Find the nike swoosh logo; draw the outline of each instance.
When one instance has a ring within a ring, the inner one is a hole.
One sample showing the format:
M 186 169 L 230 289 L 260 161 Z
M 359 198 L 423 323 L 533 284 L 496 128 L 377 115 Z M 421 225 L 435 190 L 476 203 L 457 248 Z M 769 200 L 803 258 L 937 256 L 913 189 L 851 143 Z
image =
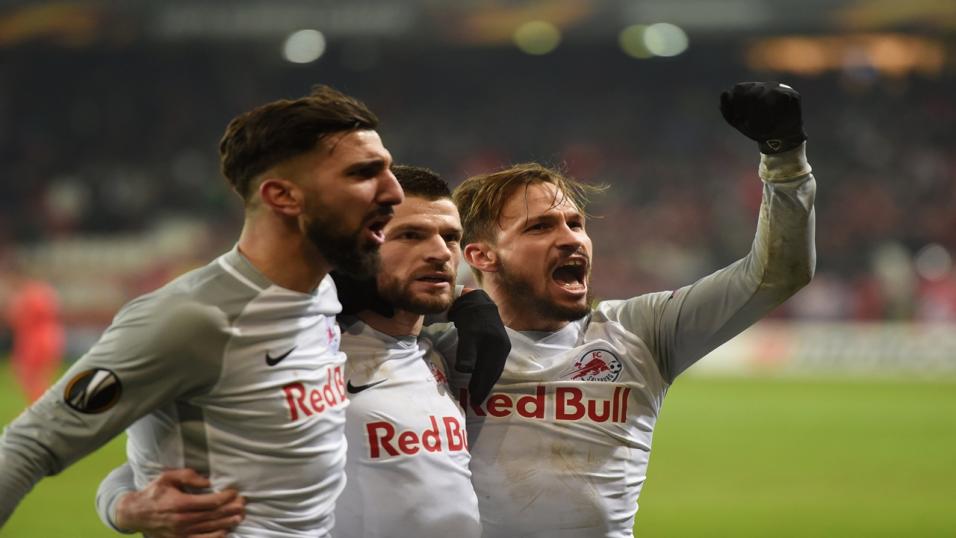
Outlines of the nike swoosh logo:
M 347 392 L 351 394 L 356 394 L 370 388 L 385 382 L 388 379 L 384 379 L 379 381 L 372 383 L 364 385 L 356 386 L 352 384 L 350 380 L 347 383 Z
M 280 355 L 275 357 L 271 357 L 267 351 L 265 359 L 267 365 L 271 367 L 276 365 L 284 359 L 295 350 L 297 346 L 294 346 L 286 352 Z

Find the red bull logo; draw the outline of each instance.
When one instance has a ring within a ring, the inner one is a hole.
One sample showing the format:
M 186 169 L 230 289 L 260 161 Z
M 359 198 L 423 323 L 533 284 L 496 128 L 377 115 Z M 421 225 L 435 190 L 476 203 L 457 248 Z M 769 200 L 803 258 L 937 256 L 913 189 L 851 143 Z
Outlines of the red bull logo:
M 431 415 L 429 419 L 430 427 L 423 430 L 410 429 L 398 430 L 395 425 L 386 421 L 378 421 L 367 423 L 366 428 L 368 438 L 369 454 L 370 459 L 377 459 L 389 457 L 396 457 L 401 455 L 412 456 L 421 452 L 454 452 L 468 450 L 465 429 L 457 417 L 449 416 L 438 417 Z
M 572 380 L 614 382 L 619 378 L 622 368 L 621 362 L 611 351 L 603 349 L 596 349 L 588 352 L 574 362 L 571 369 L 564 375 Z
M 484 403 L 477 405 L 470 405 L 467 388 L 459 389 L 459 404 L 467 411 L 470 416 L 504 418 L 515 416 L 527 419 L 562 421 L 573 421 L 588 420 L 594 423 L 627 423 L 631 388 L 620 385 L 599 385 L 595 384 L 585 388 L 573 386 L 558 386 L 550 393 L 545 385 L 537 385 L 534 395 L 526 393 L 519 394 L 493 393 Z
M 349 400 L 346 394 L 342 366 L 327 369 L 327 378 L 325 383 L 319 386 L 311 387 L 299 382 L 288 383 L 281 388 L 290 414 L 289 418 L 291 422 L 321 414 L 327 409 L 343 405 Z

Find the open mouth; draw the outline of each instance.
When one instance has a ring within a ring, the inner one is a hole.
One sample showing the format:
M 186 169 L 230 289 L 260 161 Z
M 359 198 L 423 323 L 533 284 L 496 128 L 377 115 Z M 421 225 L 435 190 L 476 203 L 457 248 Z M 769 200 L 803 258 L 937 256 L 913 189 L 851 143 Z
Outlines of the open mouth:
M 380 215 L 370 220 L 366 228 L 370 233 L 374 241 L 379 244 L 384 243 L 384 228 L 391 219 L 392 215 Z
M 564 262 L 552 271 L 552 279 L 559 287 L 572 292 L 582 292 L 586 290 L 587 286 L 586 282 L 588 271 L 588 266 L 587 261 L 583 258 L 573 258 Z

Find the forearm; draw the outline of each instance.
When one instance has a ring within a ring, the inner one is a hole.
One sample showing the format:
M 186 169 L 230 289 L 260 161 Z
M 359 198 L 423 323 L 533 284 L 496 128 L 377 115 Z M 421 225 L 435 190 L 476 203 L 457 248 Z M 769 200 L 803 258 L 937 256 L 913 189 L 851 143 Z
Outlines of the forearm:
M 816 190 L 816 183 L 806 159 L 805 143 L 792 151 L 775 155 L 761 155 L 759 174 L 764 183 L 764 191 L 754 244 L 747 258 L 750 279 L 755 283 L 754 293 L 768 295 L 768 300 L 781 302 L 808 283 L 813 275 L 816 261 L 814 237 L 815 233 L 815 214 L 813 208 Z
M 190 491 L 207 490 L 212 486 L 209 479 L 190 469 L 168 469 L 161 473 L 141 489 L 136 488 L 131 467 L 126 464 L 111 472 L 100 485 L 97 494 L 97 512 L 102 521 L 108 526 L 121 533 L 141 532 L 146 535 L 158 537 L 187 536 L 223 536 L 241 522 L 244 515 L 245 500 L 233 488 L 211 493 L 190 493 Z
M 117 521 L 117 503 L 123 495 L 136 490 L 132 468 L 127 463 L 115 469 L 101 482 L 96 495 L 96 511 L 102 522 L 115 531 L 122 533 L 132 533 L 121 528 Z
M 37 440 L 36 436 L 31 434 L 31 428 L 18 421 L 7 428 L 0 440 L 0 528 L 4 525 L 19 503 L 42 478 L 57 471 L 59 466 L 51 452 Z

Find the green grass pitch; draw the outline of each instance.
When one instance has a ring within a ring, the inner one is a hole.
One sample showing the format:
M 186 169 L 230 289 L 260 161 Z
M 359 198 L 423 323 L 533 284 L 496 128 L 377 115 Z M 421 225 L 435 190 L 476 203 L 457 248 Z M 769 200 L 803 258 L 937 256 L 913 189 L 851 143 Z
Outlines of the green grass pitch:
M 686 378 L 678 381 L 667 398 L 656 434 L 647 484 L 642 495 L 636 528 L 637 536 L 658 537 L 876 536 L 893 537 L 956 536 L 956 382 L 747 379 Z M 125 457 L 121 438 L 56 477 L 45 479 L 19 507 L 0 535 L 5 538 L 90 538 L 115 536 L 98 522 L 92 506 L 98 481 Z M 0 422 L 6 424 L 22 409 L 23 401 L 4 364 L 0 362 Z

